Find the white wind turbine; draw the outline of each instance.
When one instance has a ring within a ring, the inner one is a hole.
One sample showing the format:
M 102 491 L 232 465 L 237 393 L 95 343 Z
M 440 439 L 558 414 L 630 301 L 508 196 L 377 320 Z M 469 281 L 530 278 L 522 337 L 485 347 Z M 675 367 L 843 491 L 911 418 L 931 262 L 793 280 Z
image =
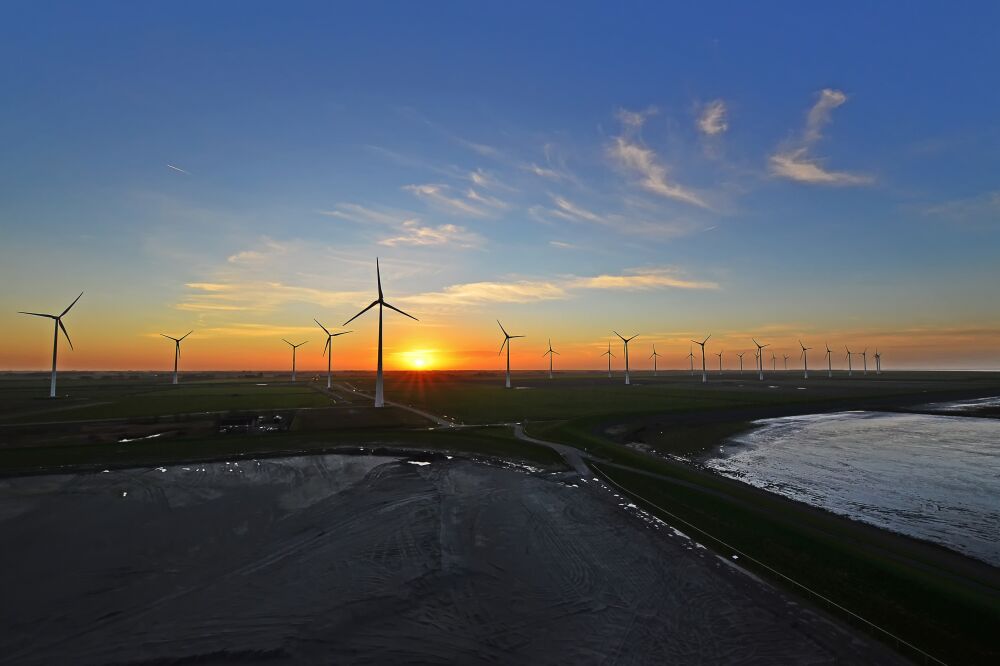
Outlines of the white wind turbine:
M 849 348 L 845 345 L 845 349 L 847 352 L 847 357 L 849 369 L 849 377 L 853 376 L 852 375 L 852 366 L 851 362 L 852 358 L 852 353 Z
M 291 381 L 296 383 L 296 354 L 297 348 L 307 343 L 309 341 L 305 341 L 297 344 L 294 344 L 289 341 L 285 339 L 281 339 L 292 348 L 292 358 Z
M 826 349 L 826 354 L 828 362 L 828 378 L 832 378 L 832 351 L 829 347 L 828 343 L 825 343 Z
M 658 374 L 657 367 L 657 360 L 659 355 L 655 349 L 655 342 L 653 345 L 653 351 L 649 358 L 652 358 L 654 362 L 654 366 L 653 375 L 655 378 Z
M 756 352 L 759 375 L 759 380 L 762 381 L 764 380 L 763 362 L 763 355 L 762 350 L 770 345 L 768 344 L 762 345 L 752 338 L 754 343 L 757 348 L 757 354 Z
M 772 350 L 772 372 L 775 373 L 776 371 L 776 356 L 774 352 Z
M 332 373 L 331 369 L 332 361 L 332 337 L 340 336 L 351 332 L 353 331 L 345 331 L 337 333 L 330 333 L 319 321 L 314 318 L 314 320 L 317 324 L 327 335 L 327 339 L 324 348 L 323 354 L 327 356 L 328 360 L 327 383 L 327 389 L 332 389 Z
M 716 354 L 719 358 L 719 375 L 722 375 L 723 369 L 722 359 L 723 355 L 723 351 L 721 351 Z
M 382 323 L 383 306 L 397 312 L 416 321 L 419 321 L 414 317 L 393 306 L 385 301 L 381 285 L 379 264 L 377 259 L 376 267 L 377 274 L 378 298 L 369 305 L 346 322 L 343 326 L 345 326 L 352 321 L 376 305 L 379 305 L 378 342 L 378 352 L 377 363 L 376 386 L 374 406 L 379 409 L 384 406 L 383 364 Z
M 808 363 L 807 352 L 812 349 L 804 346 L 801 340 L 799 340 L 800 345 L 801 349 L 801 357 L 804 362 L 804 378 L 808 380 Z
M 867 377 L 867 348 L 863 348 L 865 349 L 861 352 L 861 354 L 863 358 L 863 375 Z
M 56 398 L 57 360 L 57 354 L 59 331 L 61 329 L 72 351 L 73 348 L 72 343 L 64 325 L 62 319 L 83 295 L 83 291 L 61 314 L 57 315 L 20 311 L 19 314 L 24 314 L 33 316 L 37 316 L 54 320 L 54 332 L 53 347 L 52 366 L 50 386 L 50 398 Z
M 739 359 L 739 364 L 740 374 L 742 377 L 743 373 L 743 357 L 746 352 L 745 351 L 737 354 L 737 355 Z
M 609 340 L 608 344 L 608 348 L 606 352 L 602 353 L 602 356 L 608 356 L 608 378 L 612 378 L 611 358 L 615 357 L 611 351 L 610 342 Z
M 881 355 L 877 347 L 874 354 L 876 366 L 876 375 L 879 376 L 881 375 Z
M 510 390 L 511 386 L 510 373 L 510 339 L 526 337 L 522 335 L 509 335 L 497 319 L 498 326 L 499 325 L 504 336 L 504 340 L 498 353 L 498 355 L 502 353 L 505 346 L 507 350 L 506 367 L 506 376 L 505 387 Z
M 559 355 L 559 353 L 552 349 L 551 342 L 551 338 L 548 341 L 548 350 L 543 353 L 543 357 L 547 355 L 549 356 L 550 363 L 549 372 L 549 379 L 553 379 L 553 355 Z
M 788 368 L 787 363 L 789 357 L 787 354 L 783 354 L 784 364 L 784 369 L 786 372 Z
M 181 354 L 180 349 L 180 342 L 194 332 L 192 330 L 180 338 L 176 338 L 161 333 L 160 335 L 175 342 L 175 354 L 173 376 L 172 383 L 176 385 L 178 382 L 178 370 L 179 358 Z
M 689 347 L 689 353 L 688 357 L 690 362 L 690 372 L 691 376 L 694 376 L 694 369 L 693 362 L 694 360 L 693 347 Z
M 699 344 L 701 348 L 702 362 L 702 382 L 705 383 L 707 382 L 707 371 L 705 359 L 705 345 L 710 338 L 711 334 L 704 339 L 706 340 L 700 342 L 695 340 L 690 341 L 696 344 Z
M 636 334 L 627 339 L 622 336 L 616 331 L 613 332 L 623 341 L 624 347 L 625 373 L 625 384 L 630 385 L 629 360 L 627 344 L 639 334 Z

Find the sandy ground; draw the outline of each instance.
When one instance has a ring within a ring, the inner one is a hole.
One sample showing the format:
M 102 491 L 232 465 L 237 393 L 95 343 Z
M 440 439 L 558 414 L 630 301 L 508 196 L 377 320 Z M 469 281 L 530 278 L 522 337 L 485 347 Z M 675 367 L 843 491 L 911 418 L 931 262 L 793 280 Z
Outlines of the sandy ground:
M 894 663 L 898 658 L 747 576 L 668 527 L 630 507 L 601 484 L 570 474 L 529 473 L 458 460 L 421 465 L 391 458 L 364 456 L 320 456 L 74 475 L 0 479 L 0 591 L 0 663 L 243 663 L 256 660 L 303 663 L 657 663 L 756 664 Z

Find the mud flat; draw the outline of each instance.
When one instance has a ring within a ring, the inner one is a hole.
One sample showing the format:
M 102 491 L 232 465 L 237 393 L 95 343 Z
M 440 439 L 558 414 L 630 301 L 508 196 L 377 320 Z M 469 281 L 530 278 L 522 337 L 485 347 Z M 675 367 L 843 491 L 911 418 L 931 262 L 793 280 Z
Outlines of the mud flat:
M 596 480 L 555 473 L 530 473 L 454 459 L 428 463 L 388 457 L 332 455 L 75 474 L 0 479 L 0 590 L 0 663 L 234 663 L 258 659 L 302 663 L 706 663 L 751 664 L 897 663 L 898 657 L 742 572 L 669 527 L 634 508 Z

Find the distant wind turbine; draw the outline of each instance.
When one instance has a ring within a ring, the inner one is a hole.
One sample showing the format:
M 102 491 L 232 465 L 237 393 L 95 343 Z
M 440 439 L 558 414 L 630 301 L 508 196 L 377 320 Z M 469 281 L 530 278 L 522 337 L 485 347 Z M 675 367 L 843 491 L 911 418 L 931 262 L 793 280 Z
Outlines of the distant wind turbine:
M 378 355 L 377 364 L 376 387 L 374 406 L 381 409 L 384 405 L 383 366 L 382 322 L 383 306 L 397 312 L 416 321 L 419 321 L 414 317 L 393 306 L 385 301 L 381 285 L 379 264 L 377 259 L 376 267 L 377 274 L 378 298 L 368 306 L 346 322 L 343 326 L 345 326 L 352 321 L 376 305 L 379 305 L 378 344 Z
M 655 378 L 658 374 L 657 369 L 657 360 L 659 355 L 655 349 L 655 342 L 653 345 L 653 351 L 650 357 L 654 362 L 654 368 L 653 375 Z
M 772 350 L 772 372 L 776 372 L 776 356 L 774 352 Z
M 498 353 L 498 355 L 503 353 L 505 345 L 507 350 L 506 367 L 506 380 L 505 387 L 510 390 L 511 386 L 510 373 L 510 339 L 526 337 L 522 335 L 509 335 L 497 319 L 498 326 L 499 325 L 504 336 L 504 340 Z
M 832 378 L 832 351 L 829 347 L 828 343 L 825 343 L 827 360 L 828 360 L 828 378 Z
M 847 353 L 847 357 L 849 369 L 849 377 L 853 376 L 852 375 L 852 364 L 851 366 L 852 354 L 853 354 L 847 346 L 845 344 L 845 349 Z
M 690 341 L 696 344 L 699 344 L 701 348 L 702 362 L 702 382 L 707 384 L 707 371 L 705 359 L 705 345 L 710 338 L 711 334 L 701 342 L 694 340 Z
M 353 331 L 345 331 L 337 333 L 332 333 L 322 325 L 319 321 L 314 318 L 314 320 L 317 324 L 327 335 L 327 339 L 324 347 L 323 354 L 327 356 L 328 360 L 327 385 L 327 389 L 332 389 L 332 374 L 331 370 L 332 362 L 332 337 L 340 336 L 351 332 Z
M 787 363 L 789 357 L 787 354 L 783 354 L 784 364 L 784 369 L 786 372 L 788 368 Z
M 867 377 L 867 348 L 863 348 L 865 349 L 861 352 L 861 354 L 863 358 L 863 375 Z
M 548 344 L 548 350 L 543 353 L 543 357 L 547 355 L 549 356 L 550 363 L 549 374 L 549 379 L 553 379 L 553 355 L 559 355 L 559 353 L 552 349 L 551 343 L 551 339 L 549 339 Z
M 876 349 L 874 355 L 876 366 L 876 375 L 879 376 L 881 375 L 881 355 L 877 348 Z
M 763 357 L 762 350 L 770 345 L 769 344 L 763 345 L 759 343 L 754 339 L 752 338 L 754 343 L 757 348 L 757 362 L 759 373 L 759 380 L 764 381 L 763 361 Z
M 801 357 L 804 362 L 804 378 L 808 380 L 808 363 L 807 352 L 813 348 L 805 347 L 801 340 L 799 340 L 800 345 L 801 349 Z
M 719 374 L 721 375 L 723 370 L 722 359 L 723 355 L 723 351 L 721 351 L 716 354 L 719 358 Z
M 19 314 L 24 314 L 32 316 L 37 316 L 54 320 L 54 333 L 53 346 L 52 365 L 50 387 L 50 398 L 56 398 L 57 360 L 57 353 L 59 334 L 60 329 L 61 329 L 72 351 L 73 346 L 67 331 L 62 321 L 62 317 L 64 317 L 82 296 L 82 292 L 61 314 L 57 315 L 21 311 Z
M 172 383 L 176 385 L 178 382 L 178 368 L 179 358 L 181 354 L 180 349 L 180 345 L 181 341 L 190 335 L 194 331 L 188 331 L 190 332 L 179 338 L 175 338 L 161 333 L 160 335 L 175 342 L 175 355 L 173 375 Z
M 630 385 L 629 359 L 628 350 L 628 342 L 635 338 L 638 334 L 632 336 L 626 339 L 615 331 L 613 332 L 623 341 L 624 347 L 625 373 L 625 384 Z
M 612 378 L 611 358 L 615 356 L 613 354 L 611 351 L 611 343 L 609 340 L 608 345 L 608 350 L 601 355 L 608 357 L 608 378 Z
M 292 348 L 292 358 L 291 381 L 296 383 L 296 354 L 297 348 L 307 343 L 309 341 L 305 341 L 297 344 L 294 344 L 289 341 L 285 339 L 281 339 Z
M 693 347 L 689 347 L 689 353 L 688 357 L 690 362 L 690 372 L 691 376 L 694 376 L 694 369 L 693 362 L 694 360 Z
M 740 374 L 742 377 L 743 373 L 743 357 L 746 352 L 745 351 L 737 354 L 737 355 L 739 359 L 739 364 Z

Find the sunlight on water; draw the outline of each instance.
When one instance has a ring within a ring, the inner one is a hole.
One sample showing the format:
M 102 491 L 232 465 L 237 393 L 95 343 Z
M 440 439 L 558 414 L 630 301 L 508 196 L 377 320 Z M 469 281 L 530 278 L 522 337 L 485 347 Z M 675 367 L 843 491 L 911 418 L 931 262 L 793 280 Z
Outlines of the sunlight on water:
M 869 412 L 844 412 L 757 421 L 761 428 L 733 439 L 719 458 L 706 462 L 710 468 L 758 487 L 877 526 L 938 543 L 1000 567 L 1000 420 L 979 418 Z

